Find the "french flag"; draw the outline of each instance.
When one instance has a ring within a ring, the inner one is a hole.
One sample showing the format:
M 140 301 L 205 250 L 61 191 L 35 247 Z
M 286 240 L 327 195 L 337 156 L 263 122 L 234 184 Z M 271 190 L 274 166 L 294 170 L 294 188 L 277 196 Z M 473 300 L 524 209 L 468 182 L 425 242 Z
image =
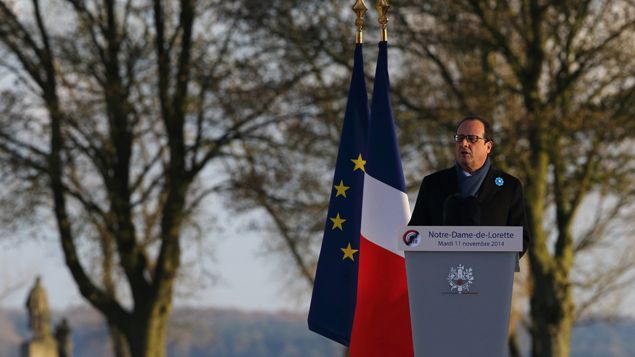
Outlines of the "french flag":
M 383 41 L 379 43 L 379 49 L 370 115 L 367 161 L 364 178 L 361 220 L 361 232 L 356 304 L 350 343 L 350 355 L 354 357 L 393 356 L 403 357 L 413 356 L 413 350 L 405 266 L 403 252 L 397 251 L 397 238 L 409 219 L 410 212 L 390 101 L 390 89 L 387 62 L 387 42 Z

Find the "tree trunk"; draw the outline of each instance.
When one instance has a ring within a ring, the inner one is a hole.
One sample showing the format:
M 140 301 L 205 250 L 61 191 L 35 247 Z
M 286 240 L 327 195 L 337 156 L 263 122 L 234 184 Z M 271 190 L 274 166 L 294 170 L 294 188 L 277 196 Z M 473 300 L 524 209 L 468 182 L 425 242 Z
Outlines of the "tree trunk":
M 530 136 L 534 150 L 531 155 L 532 172 L 526 178 L 526 196 L 527 212 L 530 229 L 534 241 L 528 252 L 530 261 L 532 289 L 530 303 L 531 309 L 530 313 L 532 324 L 530 330 L 532 338 L 532 357 L 568 357 L 570 350 L 570 340 L 573 317 L 573 305 L 569 280 L 569 274 L 572 263 L 569 246 L 559 249 L 559 253 L 552 255 L 548 249 L 548 237 L 544 230 L 544 216 L 547 193 L 547 181 L 549 164 L 548 155 L 548 128 L 544 127 L 545 123 L 540 121 Z M 558 241 L 570 243 L 570 233 L 567 226 L 558 225 Z
M 112 351 L 114 357 L 131 357 L 126 337 L 116 325 L 108 321 L 107 325 L 111 343 L 112 343 Z
M 570 353 L 570 343 L 571 331 L 573 320 L 573 306 L 570 288 L 565 284 L 560 284 L 563 280 L 547 276 L 541 276 L 539 277 L 534 277 L 535 284 L 535 288 L 531 303 L 531 307 L 532 326 L 531 330 L 532 340 L 532 357 L 567 357 Z M 552 283 L 556 280 L 556 284 Z
M 533 291 L 531 299 L 531 311 L 532 325 L 531 329 L 532 341 L 532 357 L 568 357 L 570 353 L 570 342 L 572 325 L 574 320 L 574 306 L 570 282 L 570 273 L 573 261 L 565 255 L 549 256 L 550 262 L 547 269 L 533 271 Z M 567 228 L 559 227 L 563 229 L 558 240 L 564 240 L 563 236 L 570 235 Z
M 170 301 L 163 301 L 156 304 L 154 308 L 145 316 L 137 316 L 130 321 L 131 325 L 127 332 L 127 339 L 130 350 L 131 357 L 166 357 L 166 350 L 167 326 L 169 314 L 171 307 Z
M 128 348 L 128 344 L 124 334 L 119 331 L 113 324 L 108 324 L 108 328 L 112 344 L 113 352 L 114 357 L 131 357 L 130 352 Z

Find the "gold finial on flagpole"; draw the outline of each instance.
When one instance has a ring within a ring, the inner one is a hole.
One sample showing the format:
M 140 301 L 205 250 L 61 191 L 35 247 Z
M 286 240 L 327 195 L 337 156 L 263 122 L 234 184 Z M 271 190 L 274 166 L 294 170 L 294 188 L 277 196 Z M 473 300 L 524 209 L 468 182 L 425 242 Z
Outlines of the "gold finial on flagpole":
M 356 15 L 356 19 L 355 24 L 357 28 L 356 33 L 356 44 L 360 44 L 363 43 L 363 39 L 362 32 L 364 25 L 364 17 L 367 10 L 366 3 L 365 5 L 364 0 L 356 0 L 352 8 Z
M 376 8 L 379 15 L 378 20 L 380 27 L 380 41 L 387 41 L 387 26 L 388 20 L 386 16 L 387 12 L 390 7 L 388 0 L 377 0 L 376 4 Z

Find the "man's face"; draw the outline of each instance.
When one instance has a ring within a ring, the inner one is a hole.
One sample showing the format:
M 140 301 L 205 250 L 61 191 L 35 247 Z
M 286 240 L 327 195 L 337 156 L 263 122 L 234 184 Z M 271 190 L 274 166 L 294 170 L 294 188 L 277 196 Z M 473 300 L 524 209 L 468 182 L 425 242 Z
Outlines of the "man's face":
M 463 170 L 471 173 L 479 169 L 483 166 L 492 147 L 492 142 L 486 142 L 482 139 L 480 139 L 474 143 L 469 142 L 467 138 L 459 142 L 455 142 L 456 150 L 456 160 Z M 457 129 L 456 135 L 475 135 L 481 138 L 484 138 L 484 125 L 478 120 L 466 120 Z

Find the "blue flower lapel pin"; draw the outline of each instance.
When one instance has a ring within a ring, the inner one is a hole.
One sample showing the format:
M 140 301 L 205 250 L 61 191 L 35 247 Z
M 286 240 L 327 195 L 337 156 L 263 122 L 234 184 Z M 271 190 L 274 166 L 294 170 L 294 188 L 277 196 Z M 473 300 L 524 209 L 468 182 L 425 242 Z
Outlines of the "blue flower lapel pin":
M 495 180 L 495 184 L 500 187 L 503 186 L 504 182 L 503 178 L 499 177 L 496 177 Z

